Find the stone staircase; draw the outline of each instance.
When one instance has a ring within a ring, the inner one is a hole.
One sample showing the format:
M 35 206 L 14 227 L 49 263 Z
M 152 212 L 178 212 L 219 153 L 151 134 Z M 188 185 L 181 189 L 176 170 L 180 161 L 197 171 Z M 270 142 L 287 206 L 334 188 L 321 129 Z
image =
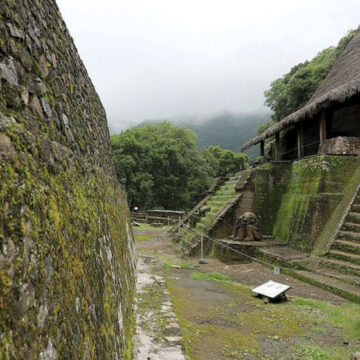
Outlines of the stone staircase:
M 360 189 L 355 196 L 343 223 L 336 236 L 336 238 L 329 251 L 326 255 L 326 258 L 330 260 L 331 268 L 339 261 L 340 270 L 352 273 L 353 269 L 358 267 L 360 271 Z
M 306 266 L 307 269 L 302 271 L 296 271 L 295 276 L 329 290 L 353 301 L 360 303 L 360 187 L 349 207 L 343 222 L 337 233 L 334 241 L 331 245 L 329 250 L 324 256 L 317 258 Z
M 209 209 L 196 221 L 195 226 L 190 226 L 191 221 L 188 221 L 178 232 L 181 238 L 183 248 L 187 249 L 185 253 L 190 253 L 192 249 L 198 246 L 200 237 L 199 234 L 201 233 L 205 235 L 209 233 L 216 225 L 221 218 L 224 212 L 234 205 L 241 196 L 241 191 L 245 186 L 250 176 L 250 172 L 243 170 L 232 175 L 223 185 L 219 187 L 215 193 L 207 197 L 202 203 L 202 207 L 205 207 Z

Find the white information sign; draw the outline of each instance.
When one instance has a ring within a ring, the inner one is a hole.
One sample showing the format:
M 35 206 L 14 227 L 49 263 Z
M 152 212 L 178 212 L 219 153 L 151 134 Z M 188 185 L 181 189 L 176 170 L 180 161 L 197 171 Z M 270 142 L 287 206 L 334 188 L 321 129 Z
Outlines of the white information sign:
M 291 288 L 290 286 L 276 282 L 275 282 L 271 280 L 259 286 L 252 290 L 254 292 L 260 295 L 273 299 L 284 293 Z

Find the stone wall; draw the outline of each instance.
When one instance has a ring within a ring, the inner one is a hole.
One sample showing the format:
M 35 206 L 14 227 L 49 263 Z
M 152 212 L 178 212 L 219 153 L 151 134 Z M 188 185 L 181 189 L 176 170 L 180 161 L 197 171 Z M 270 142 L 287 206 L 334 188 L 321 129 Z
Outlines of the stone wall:
M 360 137 L 350 137 L 338 136 L 340 137 L 331 138 L 326 140 L 319 145 L 319 154 L 330 154 L 334 155 L 336 154 L 340 155 L 349 154 L 356 155 L 360 156 Z
M 225 216 L 212 235 L 218 239 L 226 239 L 232 234 L 237 218 L 247 211 L 253 212 L 257 216 L 259 229 L 263 235 L 273 235 L 276 241 L 305 252 L 311 252 L 317 239 L 331 215 L 343 199 L 346 187 L 360 163 L 358 158 L 354 156 L 349 157 L 339 156 L 318 156 L 290 163 L 270 163 L 259 166 L 251 170 L 251 175 L 237 202 Z
M 233 232 L 234 227 L 239 217 L 246 212 L 252 212 L 258 217 L 258 227 L 263 235 L 272 235 L 273 229 L 277 216 L 283 194 L 286 193 L 290 177 L 291 163 L 268 163 L 249 170 L 251 174 L 244 188 L 240 190 L 241 194 L 239 199 L 232 209 L 226 215 L 213 234 L 217 239 L 227 239 Z
M 276 217 L 276 222 L 274 228 L 274 235 L 276 240 L 299 250 L 310 252 L 312 251 L 316 240 L 329 218 L 344 196 L 344 191 L 354 172 L 359 165 L 359 160 L 355 157 L 327 156 L 319 156 L 294 162 L 291 167 L 291 172 L 288 186 L 286 192 L 282 197 L 281 201 L 281 205 Z
M 255 171 L 256 182 L 255 183 L 255 193 L 254 212 L 258 218 L 258 223 L 261 233 L 265 235 L 272 235 L 275 222 L 277 218 L 277 214 L 281 204 L 282 197 L 286 192 L 290 180 L 291 168 L 291 163 L 269 163 L 264 165 L 257 167 Z
M 0 358 L 9 359 L 131 359 L 131 337 L 133 329 L 133 303 L 135 260 L 133 250 L 133 236 L 129 221 L 129 214 L 123 190 L 116 182 L 105 112 L 63 21 L 54 0 L 2 0 L 0 4 Z

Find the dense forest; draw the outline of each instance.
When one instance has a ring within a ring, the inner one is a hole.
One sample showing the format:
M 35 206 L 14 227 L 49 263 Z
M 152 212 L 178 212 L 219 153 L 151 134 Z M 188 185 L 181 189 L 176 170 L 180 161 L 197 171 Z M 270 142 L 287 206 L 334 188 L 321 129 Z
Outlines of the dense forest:
M 152 208 L 160 208 L 177 210 L 190 208 L 206 191 L 214 177 L 245 167 L 247 163 L 247 155 L 222 149 L 218 146 L 211 146 L 207 149 L 200 149 L 197 144 L 197 136 L 193 131 L 178 127 L 168 122 L 163 122 L 159 124 L 133 128 L 111 137 L 116 171 L 118 179 L 126 188 L 130 208 L 138 207 L 142 210 Z

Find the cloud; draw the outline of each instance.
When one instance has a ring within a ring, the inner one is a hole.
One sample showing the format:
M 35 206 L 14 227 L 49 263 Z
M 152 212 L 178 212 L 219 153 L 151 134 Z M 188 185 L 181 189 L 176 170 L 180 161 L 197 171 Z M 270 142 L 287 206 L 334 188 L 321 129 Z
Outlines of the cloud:
M 325 47 L 335 44 L 351 28 L 358 27 L 359 1 L 320 0 L 316 1 L 255 0 L 250 2 L 235 0 L 139 0 L 133 1 L 105 0 L 101 2 L 92 0 L 58 0 L 58 4 L 83 59 L 107 110 L 109 122 L 112 128 L 120 129 L 148 118 L 172 118 L 180 114 L 196 114 L 200 116 L 222 111 L 243 112 L 261 108 L 264 101 L 263 92 L 272 80 L 287 72 L 293 65 L 310 58 Z

